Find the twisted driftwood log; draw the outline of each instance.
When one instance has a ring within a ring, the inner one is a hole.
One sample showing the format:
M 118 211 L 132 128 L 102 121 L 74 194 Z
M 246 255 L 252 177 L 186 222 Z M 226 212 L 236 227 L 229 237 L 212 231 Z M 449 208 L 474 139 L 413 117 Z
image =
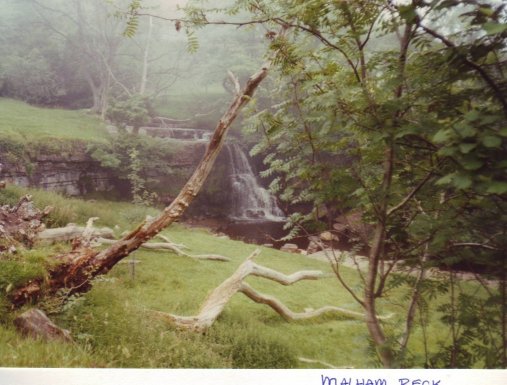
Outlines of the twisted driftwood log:
M 251 275 L 272 280 L 283 285 L 290 285 L 302 280 L 314 280 L 325 276 L 321 271 L 301 271 L 288 275 L 254 263 L 253 259 L 261 252 L 257 249 L 240 265 L 234 273 L 215 289 L 211 293 L 202 305 L 197 316 L 181 316 L 159 311 L 155 312 L 160 317 L 182 328 L 197 332 L 205 332 L 216 320 L 223 310 L 225 306 L 237 292 L 241 292 L 255 302 L 268 305 L 287 321 L 291 321 L 312 318 L 327 313 L 337 313 L 353 318 L 364 319 L 365 314 L 334 306 L 326 306 L 316 310 L 306 311 L 301 313 L 293 312 L 278 299 L 258 292 L 243 281 Z

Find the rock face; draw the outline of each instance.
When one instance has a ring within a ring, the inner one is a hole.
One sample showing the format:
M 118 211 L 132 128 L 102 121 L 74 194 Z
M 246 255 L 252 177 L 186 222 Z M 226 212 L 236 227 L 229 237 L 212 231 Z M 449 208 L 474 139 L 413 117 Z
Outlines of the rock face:
M 19 144 L 0 139 L 0 181 L 24 187 L 34 187 L 61 193 L 68 196 L 80 196 L 95 192 L 114 192 L 117 197 L 130 198 L 131 187 L 126 175 L 118 175 L 116 171 L 101 166 L 100 162 L 93 159 L 87 151 L 86 143 L 77 141 L 46 144 L 41 144 L 39 148 L 19 148 Z M 160 166 L 154 167 L 145 175 L 147 190 L 157 193 L 160 205 L 167 206 L 178 193 L 192 173 L 204 154 L 210 135 L 210 131 L 183 128 L 166 129 L 168 136 L 161 139 L 169 145 L 160 159 Z M 235 173 L 231 165 L 230 152 L 227 143 L 220 154 L 199 195 L 187 212 L 187 216 L 227 217 L 233 214 L 234 202 L 238 201 L 236 194 L 253 195 L 246 187 L 234 192 L 232 186 L 232 177 Z M 245 216 L 251 219 L 260 220 L 267 219 L 265 209 L 253 205 L 244 209 Z M 266 194 L 267 190 L 261 189 Z
M 14 157 L 6 150 L 0 147 L 0 161 L 3 165 L 0 171 L 0 178 L 8 184 L 13 184 L 25 187 L 36 187 L 59 192 L 71 196 L 83 195 L 95 191 L 107 191 L 113 188 L 113 175 L 103 168 L 86 153 L 85 144 L 75 143 L 70 151 L 62 151 L 49 154 L 39 154 L 32 156 Z

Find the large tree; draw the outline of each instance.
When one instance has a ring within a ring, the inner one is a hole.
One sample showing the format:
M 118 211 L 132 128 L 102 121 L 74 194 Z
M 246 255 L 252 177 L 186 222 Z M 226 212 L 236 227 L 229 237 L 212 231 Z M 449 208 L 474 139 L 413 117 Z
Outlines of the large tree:
M 230 15 L 247 14 L 245 20 L 224 20 L 219 12 L 192 5 L 187 8 L 187 19 L 179 22 L 200 26 L 214 24 L 250 25 L 263 24 L 269 32 L 280 25 L 290 31 L 285 39 L 276 39 L 271 46 L 280 79 L 271 107 L 258 110 L 252 124 L 264 137 L 253 152 L 266 152 L 267 174 L 276 176 L 271 186 L 288 202 L 310 202 L 316 209 L 324 205 L 331 220 L 335 214 L 355 208 L 370 227 L 372 232 L 359 234 L 359 244 L 368 249 L 368 267 L 364 276 L 362 293 L 348 286 L 339 271 L 339 258 L 331 257 L 337 277 L 367 312 L 366 324 L 380 360 L 385 367 L 405 365 L 409 340 L 418 309 L 422 320 L 431 281 L 425 278 L 427 267 L 434 265 L 480 267 L 493 275 L 499 282 L 498 292 L 492 292 L 484 285 L 488 300 L 475 307 L 490 310 L 489 327 L 498 338 L 481 341 L 468 337 L 477 331 L 474 322 L 458 316 L 473 308 L 469 298 L 455 291 L 453 272 L 445 289 L 450 297 L 450 304 L 442 309 L 452 332 L 452 341 L 442 354 L 431 357 L 426 354 L 426 364 L 456 366 L 481 360 L 485 350 L 491 358 L 484 365 L 507 365 L 506 355 L 505 222 L 507 185 L 505 155 L 507 140 L 504 126 L 507 115 L 505 68 L 505 39 L 507 30 L 504 5 L 494 1 L 335 1 L 265 1 L 237 0 L 229 10 Z M 390 289 L 401 282 L 391 274 L 401 260 L 406 267 L 416 267 L 417 274 L 404 277 L 411 290 L 405 308 L 404 326 L 401 333 L 389 332 L 377 317 L 377 306 Z M 312 218 L 307 212 L 292 217 L 295 226 Z

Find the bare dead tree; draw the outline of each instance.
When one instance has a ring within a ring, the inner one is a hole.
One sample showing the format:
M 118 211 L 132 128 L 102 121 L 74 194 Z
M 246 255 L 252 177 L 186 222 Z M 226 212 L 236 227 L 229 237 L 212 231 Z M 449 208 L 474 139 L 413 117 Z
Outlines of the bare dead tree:
M 181 328 L 197 332 L 205 332 L 216 320 L 222 312 L 227 304 L 236 293 L 242 293 L 255 302 L 269 306 L 288 322 L 317 317 L 327 313 L 337 313 L 348 318 L 365 319 L 366 314 L 335 306 L 325 306 L 318 309 L 301 312 L 295 312 L 291 310 L 277 298 L 259 292 L 243 281 L 248 277 L 253 276 L 265 278 L 286 286 L 291 285 L 302 280 L 315 280 L 325 276 L 321 271 L 300 271 L 287 275 L 256 263 L 252 260 L 261 252 L 257 249 L 239 266 L 233 274 L 212 291 L 202 305 L 197 316 L 183 316 L 162 312 L 154 312 L 160 317 Z

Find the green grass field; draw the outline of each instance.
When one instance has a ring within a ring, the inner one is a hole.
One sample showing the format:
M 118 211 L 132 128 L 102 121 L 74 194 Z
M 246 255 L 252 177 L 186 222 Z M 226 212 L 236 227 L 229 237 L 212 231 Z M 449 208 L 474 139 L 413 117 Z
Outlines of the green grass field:
M 29 105 L 23 102 L 5 98 L 0 98 L 0 115 L 2 118 L 0 121 L 0 135 L 19 142 L 32 142 L 57 138 L 63 140 L 105 141 L 107 137 L 107 133 L 103 122 L 98 118 L 87 113 L 85 111 L 41 108 Z
M 215 253 L 230 257 L 232 262 L 198 261 L 171 253 L 139 250 L 132 256 L 138 260 L 134 278 L 129 264 L 118 264 L 108 275 L 97 279 L 92 290 L 82 297 L 75 298 L 51 317 L 61 326 L 69 329 L 76 340 L 73 344 L 36 341 L 19 336 L 12 326 L 13 313 L 7 310 L 5 298 L 0 325 L 0 366 L 89 367 L 240 367 L 257 368 L 322 367 L 322 364 L 309 364 L 299 361 L 299 357 L 326 362 L 338 367 L 371 367 L 376 364 L 368 342 L 368 335 L 364 322 L 337 315 L 329 315 L 310 320 L 288 323 L 268 307 L 254 303 L 241 294 L 235 296 L 209 332 L 204 335 L 181 331 L 157 318 L 151 310 L 163 311 L 181 315 L 194 315 L 209 292 L 227 278 L 257 246 L 217 237 L 204 230 L 190 229 L 176 224 L 164 232 L 172 241 L 187 245 L 192 253 Z M 100 216 L 97 226 L 119 226 L 118 233 L 142 220 L 147 213 L 156 214 L 153 210 L 122 203 L 108 202 L 87 202 L 76 199 L 68 199 L 46 192 L 29 190 L 40 207 L 51 203 L 60 210 L 52 220 L 61 224 L 68 220 L 82 224 L 90 216 Z M 303 281 L 287 287 L 256 277 L 249 277 L 247 282 L 260 292 L 276 296 L 295 312 L 331 304 L 358 311 L 362 310 L 331 274 L 327 278 L 316 281 Z M 328 264 L 302 256 L 262 247 L 262 251 L 256 262 L 289 274 L 304 268 L 332 273 Z M 39 273 L 35 267 L 47 255 L 54 255 L 66 249 L 67 245 L 43 246 L 35 251 L 16 257 L 26 278 Z M 0 290 L 4 294 L 8 285 L 21 271 L 5 269 L 9 261 L 0 260 Z M 0 204 L 9 203 L 28 191 L 15 187 L 10 187 L 0 193 Z M 396 314 L 399 307 L 392 301 L 381 306 L 380 313 L 396 313 L 387 323 L 395 329 L 400 319 Z M 420 331 L 416 328 L 411 351 L 415 351 L 414 365 L 422 364 L 422 347 L 420 341 Z M 355 270 L 343 268 L 346 279 L 359 290 L 360 282 Z M 441 333 L 436 325 L 431 331 L 429 342 L 433 345 Z M 46 309 L 58 309 L 51 303 L 45 303 Z M 404 294 L 401 289 L 397 300 Z

